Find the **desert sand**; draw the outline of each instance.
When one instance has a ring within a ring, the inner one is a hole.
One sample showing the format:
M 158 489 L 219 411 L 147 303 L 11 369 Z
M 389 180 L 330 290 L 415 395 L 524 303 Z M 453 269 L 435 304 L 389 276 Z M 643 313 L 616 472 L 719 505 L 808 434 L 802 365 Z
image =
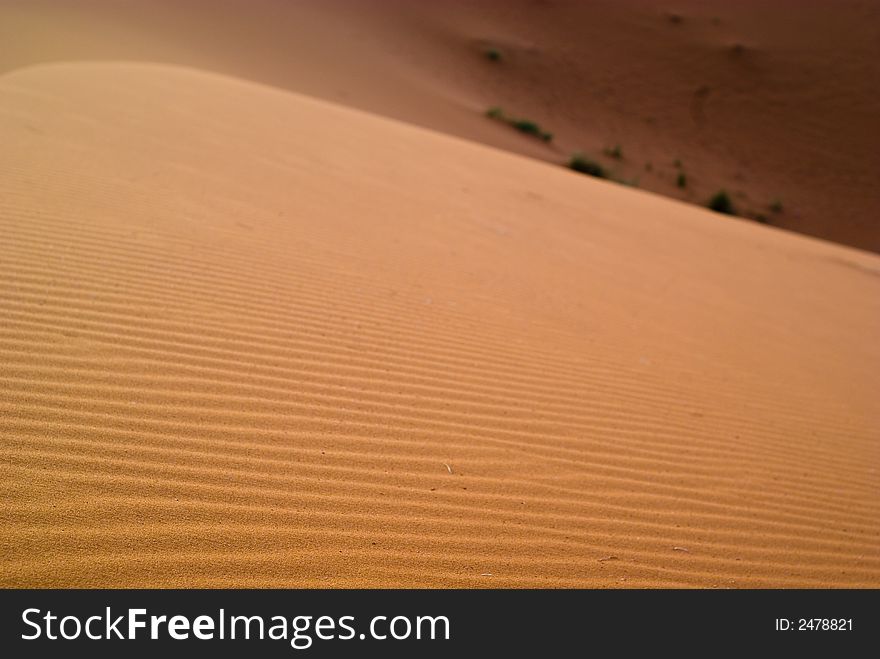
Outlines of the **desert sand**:
M 156 62 L 188 66 L 285 88 L 564 165 L 574 152 L 585 152 L 618 181 L 701 205 L 722 188 L 730 194 L 737 213 L 777 226 L 880 253 L 880 130 L 880 3 L 857 0 L 677 0 L 673 3 L 644 0 L 446 0 L 442 2 L 338 0 L 211 0 L 209 11 L 204 0 L 0 0 L 0 74 L 38 63 L 103 60 Z M 486 110 L 497 105 L 511 116 L 532 120 L 555 136 L 549 144 L 485 117 Z M 602 153 L 617 146 L 622 150 L 619 160 Z
M 29 66 L 0 76 L 0 453 L 1 586 L 510 587 L 880 587 L 880 447 L 877 427 L 880 375 L 880 257 L 581 175 L 555 165 L 271 86 L 170 64 L 72 63 Z

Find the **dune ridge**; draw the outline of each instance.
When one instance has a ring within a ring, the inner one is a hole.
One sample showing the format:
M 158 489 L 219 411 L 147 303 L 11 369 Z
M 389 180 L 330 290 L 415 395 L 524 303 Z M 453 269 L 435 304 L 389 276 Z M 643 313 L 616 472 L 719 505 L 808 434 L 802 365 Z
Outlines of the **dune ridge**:
M 0 76 L 0 314 L 3 562 L 3 586 L 82 586 L 821 587 L 880 586 L 877 403 L 880 326 L 880 256 L 715 215 L 675 201 L 589 179 L 547 164 L 301 95 L 196 70 L 130 62 L 41 65 Z

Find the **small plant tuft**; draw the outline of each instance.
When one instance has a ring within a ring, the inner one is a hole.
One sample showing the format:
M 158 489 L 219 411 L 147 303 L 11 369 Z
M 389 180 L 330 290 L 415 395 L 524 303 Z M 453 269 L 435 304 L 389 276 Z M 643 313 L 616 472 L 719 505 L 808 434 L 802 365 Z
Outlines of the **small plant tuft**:
M 676 181 L 677 187 L 684 189 L 687 185 L 687 178 L 684 172 L 679 172 L 678 176 Z
M 770 210 L 774 213 L 778 214 L 783 212 L 784 208 L 781 200 L 777 199 L 770 204 Z
M 732 202 L 726 191 L 721 190 L 714 195 L 708 202 L 707 207 L 716 212 L 731 215 L 735 215 L 735 210 Z
M 573 170 L 578 172 L 599 178 L 607 178 L 607 173 L 602 166 L 587 157 L 583 154 L 578 153 L 573 155 L 569 162 L 568 167 Z
M 527 119 L 518 119 L 511 122 L 512 126 L 521 132 L 537 137 L 547 142 L 551 141 L 553 136 L 552 133 L 542 130 L 540 126 L 535 122 Z
M 502 55 L 499 49 L 492 47 L 488 47 L 484 52 L 484 56 L 490 61 L 494 62 L 498 62 L 502 60 Z
M 539 138 L 546 142 L 550 142 L 553 138 L 553 133 L 544 130 L 535 122 L 531 120 L 511 117 L 506 115 L 500 107 L 493 107 L 486 111 L 486 117 L 504 122 L 521 132 Z
M 530 120 L 522 119 L 512 121 L 512 125 L 518 130 L 528 134 L 539 135 L 541 131 L 537 123 Z

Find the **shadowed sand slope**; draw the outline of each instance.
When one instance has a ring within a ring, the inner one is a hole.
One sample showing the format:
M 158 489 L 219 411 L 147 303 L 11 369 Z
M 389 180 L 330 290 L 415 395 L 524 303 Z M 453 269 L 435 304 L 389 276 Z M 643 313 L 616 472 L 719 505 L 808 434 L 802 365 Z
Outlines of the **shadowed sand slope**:
M 0 452 L 3 586 L 880 586 L 877 402 L 880 352 L 880 257 L 705 212 L 692 206 L 583 177 L 557 167 L 267 87 L 183 69 L 133 64 L 71 64 L 32 68 L 0 77 Z
M 720 189 L 729 191 L 737 213 L 788 229 L 880 252 L 880 189 L 875 182 L 880 166 L 880 93 L 880 3 L 855 0 L 774 0 L 767 2 L 716 0 L 637 1 L 599 0 L 412 1 L 305 0 L 212 0 L 208 11 L 203 0 L 0 0 L 0 73 L 39 63 L 88 60 L 159 62 L 213 71 L 304 93 L 563 165 L 578 150 L 601 163 L 612 178 L 701 205 Z M 548 143 L 484 116 L 495 105 L 510 116 L 533 120 L 555 136 Z M 622 149 L 619 159 L 602 153 L 617 145 Z

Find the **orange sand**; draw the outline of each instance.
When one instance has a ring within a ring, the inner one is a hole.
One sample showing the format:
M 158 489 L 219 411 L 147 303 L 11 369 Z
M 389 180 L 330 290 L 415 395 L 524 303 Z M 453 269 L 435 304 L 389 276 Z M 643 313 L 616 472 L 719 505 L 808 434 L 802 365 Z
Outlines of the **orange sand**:
M 880 372 L 880 257 L 735 219 L 442 134 L 234 78 L 160 65 L 79 63 L 32 67 L 0 77 L 0 464 L 1 586 L 575 586 L 620 587 L 880 586 L 879 403 Z

